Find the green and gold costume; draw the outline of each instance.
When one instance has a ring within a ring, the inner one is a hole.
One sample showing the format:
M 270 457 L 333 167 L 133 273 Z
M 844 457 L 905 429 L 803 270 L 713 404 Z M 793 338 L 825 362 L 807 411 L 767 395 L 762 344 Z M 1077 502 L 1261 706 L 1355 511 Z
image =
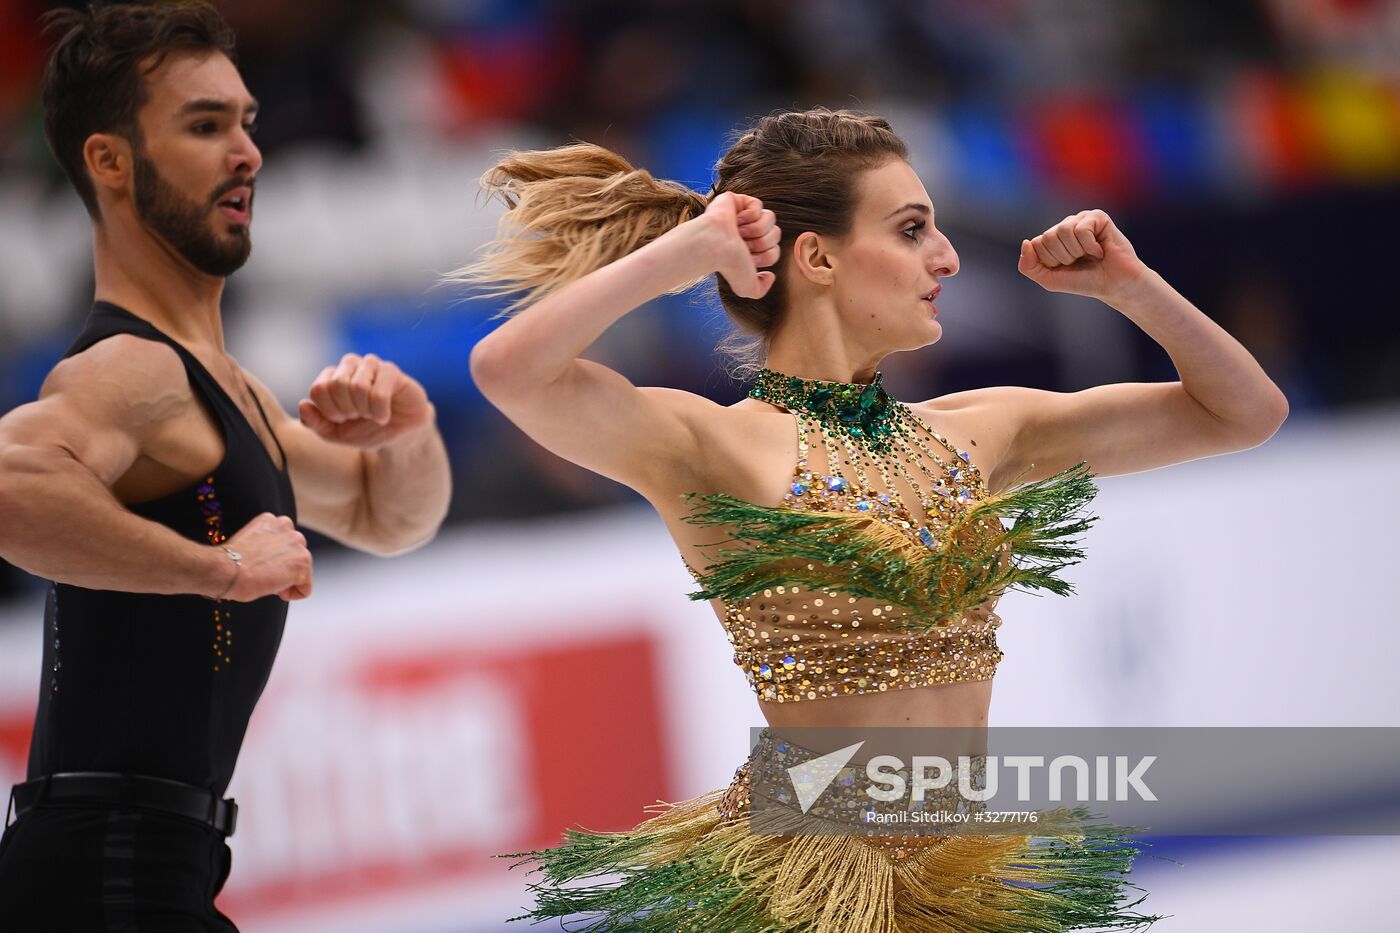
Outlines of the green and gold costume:
M 991 679 L 1002 656 L 995 639 L 997 601 L 1008 588 L 1071 593 L 1060 572 L 1084 557 L 1076 540 L 1095 520 L 1083 513 L 1097 491 L 1084 463 L 1050 477 L 991 494 L 969 451 L 958 449 L 882 388 L 880 373 L 869 385 L 802 380 L 765 369 L 749 394 L 794 414 L 799 453 L 791 483 L 779 506 L 761 506 L 726 495 L 692 495 L 689 521 L 722 534 L 691 598 L 720 601 L 736 661 L 761 700 L 783 703 Z M 1156 918 L 1133 913 L 1135 888 L 1124 880 L 1139 848 L 1118 830 L 1081 825 L 1073 833 L 1052 835 L 868 837 L 857 834 L 758 834 L 749 829 L 749 766 L 744 763 L 729 787 L 682 803 L 660 805 L 652 817 L 627 833 L 568 832 L 561 847 L 517 856 L 539 872 L 531 920 L 578 915 L 576 929 L 592 931 L 725 931 L 729 933 L 1050 933 L 1071 929 L 1144 928 Z

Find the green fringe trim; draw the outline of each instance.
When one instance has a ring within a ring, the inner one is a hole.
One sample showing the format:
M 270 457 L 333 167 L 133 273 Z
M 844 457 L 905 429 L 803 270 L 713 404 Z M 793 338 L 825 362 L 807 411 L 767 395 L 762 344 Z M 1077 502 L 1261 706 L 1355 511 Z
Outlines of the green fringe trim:
M 765 887 L 735 868 L 724 843 L 712 844 L 702 837 L 671 861 L 657 861 L 655 852 L 669 847 L 664 832 L 595 833 L 569 829 L 561 847 L 499 857 L 517 859 L 512 868 L 524 865 L 543 879 L 529 884 L 536 901 L 533 910 L 510 921 L 573 920 L 567 928 L 584 933 L 614 933 L 664 931 L 747 933 L 814 933 L 821 921 L 787 923 L 774 919 Z M 891 930 L 948 933 L 1062 933 L 1073 930 L 1144 930 L 1163 917 L 1133 912 L 1148 895 L 1125 878 L 1142 847 L 1116 826 L 1082 826 L 1072 838 L 1028 837 L 1020 857 L 986 867 L 987 874 L 965 879 L 973 887 L 984 886 L 1001 871 L 1018 878 L 1035 877 L 1038 881 L 1003 880 L 993 905 L 968 889 L 967 912 L 945 906 L 921 905 L 917 900 L 896 899 L 896 915 L 887 917 Z M 937 879 L 949 889 L 961 888 L 963 879 L 950 874 Z M 877 878 L 856 878 L 856 885 L 879 886 Z M 788 838 L 774 838 L 774 846 L 792 845 Z M 845 838 L 846 846 L 863 846 L 856 838 Z M 1075 810 L 1075 817 L 1087 818 L 1087 811 Z
M 1077 539 L 1097 518 L 1081 514 L 1098 492 L 1085 462 L 1048 477 L 976 502 L 961 514 L 957 524 L 943 533 L 941 548 L 933 551 L 914 542 L 903 533 L 866 514 L 758 506 L 725 494 L 687 495 L 694 508 L 685 520 L 698 526 L 727 528 L 732 538 L 716 545 L 715 561 L 696 576 L 702 588 L 689 598 L 730 602 L 745 599 L 777 585 L 801 584 L 890 601 L 911 611 L 922 630 L 938 626 L 1010 588 L 1068 595 L 1073 587 L 1057 574 L 1084 558 Z
M 544 884 L 531 884 L 537 904 L 530 913 L 509 919 L 540 921 L 571 918 L 583 925 L 570 924 L 567 929 L 592 933 L 629 933 L 639 931 L 711 933 L 717 929 L 748 933 L 780 933 L 788 928 L 774 924 L 764 911 L 762 898 L 750 896 L 741 883 L 707 863 L 683 861 L 669 865 L 644 867 L 625 872 L 617 883 L 567 888 Z

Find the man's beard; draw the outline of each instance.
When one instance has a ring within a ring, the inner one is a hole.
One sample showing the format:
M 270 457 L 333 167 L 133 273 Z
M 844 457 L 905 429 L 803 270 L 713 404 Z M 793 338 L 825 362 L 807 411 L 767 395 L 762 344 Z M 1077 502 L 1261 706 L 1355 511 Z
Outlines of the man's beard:
M 203 207 L 177 190 L 162 177 L 153 162 L 139 150 L 133 153 L 135 207 L 139 217 L 144 223 L 198 270 L 210 276 L 226 277 L 243 266 L 251 253 L 251 238 L 246 226 L 236 227 L 232 236 L 220 237 L 212 228 L 208 220 L 209 205 Z

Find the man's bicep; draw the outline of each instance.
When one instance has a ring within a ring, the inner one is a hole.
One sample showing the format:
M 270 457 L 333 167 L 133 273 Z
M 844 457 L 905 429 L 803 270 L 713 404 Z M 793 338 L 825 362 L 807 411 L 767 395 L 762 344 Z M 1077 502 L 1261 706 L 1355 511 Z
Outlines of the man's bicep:
M 19 407 L 0 420 L 0 449 L 7 451 L 8 468 L 39 470 L 50 468 L 67 458 L 82 465 L 110 487 L 141 457 L 143 447 L 193 402 L 182 363 L 170 348 L 144 340 L 118 337 L 100 343 L 84 353 L 61 362 L 46 379 L 38 401 Z
M 0 470 L 27 474 L 47 472 L 74 462 L 88 470 L 110 488 L 135 463 L 141 452 L 140 439 L 117 425 L 92 418 L 91 413 L 62 394 L 56 394 L 13 410 L 0 421 Z

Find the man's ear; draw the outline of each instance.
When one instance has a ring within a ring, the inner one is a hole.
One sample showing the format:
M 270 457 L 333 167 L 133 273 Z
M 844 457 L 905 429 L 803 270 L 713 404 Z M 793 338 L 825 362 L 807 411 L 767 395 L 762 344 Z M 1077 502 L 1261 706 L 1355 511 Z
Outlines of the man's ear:
M 111 133 L 96 133 L 89 136 L 84 143 L 82 152 L 86 168 L 96 188 L 117 191 L 129 187 L 133 168 L 133 152 L 130 142 L 120 135 Z
M 828 250 L 828 245 L 820 235 L 811 231 L 805 231 L 795 239 L 792 251 L 792 262 L 797 271 L 808 280 L 818 285 L 830 285 L 833 281 L 833 258 Z

